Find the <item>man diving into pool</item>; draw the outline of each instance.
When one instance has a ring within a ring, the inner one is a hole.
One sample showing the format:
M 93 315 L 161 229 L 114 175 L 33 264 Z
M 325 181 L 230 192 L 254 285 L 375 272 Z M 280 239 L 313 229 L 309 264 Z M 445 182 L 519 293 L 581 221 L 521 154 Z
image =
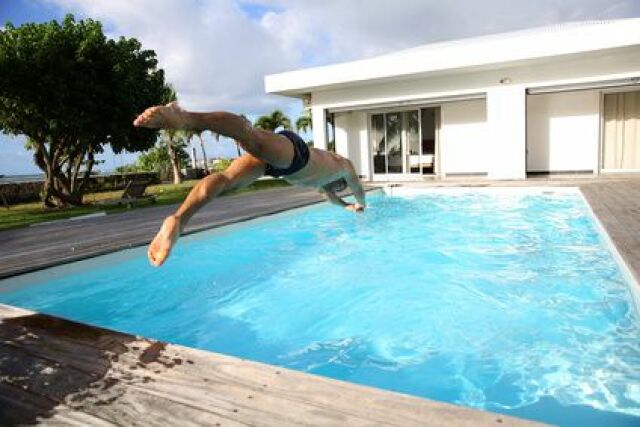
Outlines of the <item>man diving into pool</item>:
M 291 184 L 316 188 L 327 197 L 330 202 L 354 212 L 362 212 L 365 207 L 365 193 L 351 162 L 337 154 L 314 148 L 308 148 L 306 144 L 297 134 L 287 130 L 276 133 L 252 127 L 248 120 L 240 116 L 226 112 L 215 112 L 199 113 L 184 111 L 175 102 L 163 106 L 155 106 L 147 109 L 135 119 L 134 125 L 150 128 L 208 130 L 235 140 L 247 153 L 233 161 L 225 171 L 207 176 L 196 184 L 176 212 L 164 220 L 160 230 L 149 246 L 148 255 L 150 262 L 155 266 L 161 266 L 169 255 L 172 248 L 189 219 L 207 202 L 225 192 L 247 186 L 264 175 L 283 178 Z M 351 189 L 357 202 L 353 204 L 343 201 L 336 193 L 345 189 L 347 186 Z

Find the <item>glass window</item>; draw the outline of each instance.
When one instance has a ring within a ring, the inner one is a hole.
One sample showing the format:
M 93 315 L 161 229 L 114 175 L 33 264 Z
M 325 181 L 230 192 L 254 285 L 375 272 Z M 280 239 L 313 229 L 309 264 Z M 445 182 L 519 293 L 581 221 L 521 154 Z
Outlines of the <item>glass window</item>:
M 370 141 L 373 155 L 374 171 L 375 174 L 386 173 L 387 164 L 386 163 L 386 147 L 384 123 L 384 114 L 376 114 L 371 116 L 371 126 Z
M 402 154 L 402 128 L 401 113 L 388 113 L 386 116 L 386 132 L 388 161 L 388 173 L 403 173 L 402 162 L 403 157 Z

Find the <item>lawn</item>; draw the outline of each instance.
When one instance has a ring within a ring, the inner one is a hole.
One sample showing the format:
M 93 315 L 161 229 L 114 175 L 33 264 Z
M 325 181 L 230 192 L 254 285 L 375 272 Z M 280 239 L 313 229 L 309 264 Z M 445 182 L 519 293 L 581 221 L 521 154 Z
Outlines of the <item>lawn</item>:
M 87 206 L 59 209 L 45 209 L 41 203 L 30 203 L 13 205 L 8 208 L 0 207 L 0 231 L 15 228 L 27 226 L 31 224 L 50 221 L 101 212 L 112 214 L 132 209 L 124 206 L 97 206 L 92 204 L 97 201 L 120 198 L 123 190 L 118 191 L 95 193 L 85 195 L 84 200 Z M 177 185 L 171 184 L 164 184 L 149 186 L 146 191 L 147 194 L 152 194 L 156 196 L 156 204 L 149 201 L 142 201 L 133 208 L 138 209 L 161 205 L 176 204 L 182 202 L 190 190 L 198 181 L 192 180 Z M 278 179 L 270 179 L 266 180 L 260 180 L 248 187 L 224 194 L 224 196 L 243 193 L 247 193 L 266 189 L 286 186 L 290 185 L 286 181 Z

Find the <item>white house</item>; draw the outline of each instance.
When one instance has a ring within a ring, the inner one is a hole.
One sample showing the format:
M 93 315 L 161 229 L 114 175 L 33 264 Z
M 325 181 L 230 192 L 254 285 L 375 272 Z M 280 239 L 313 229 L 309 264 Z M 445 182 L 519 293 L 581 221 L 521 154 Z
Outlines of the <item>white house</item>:
M 359 174 L 370 180 L 418 180 L 436 176 L 475 175 L 498 179 L 523 179 L 531 173 L 600 173 L 640 171 L 640 19 L 576 23 L 426 45 L 368 59 L 265 76 L 266 92 L 299 98 L 312 109 L 314 145 L 324 149 L 335 137 L 335 151 L 352 160 Z

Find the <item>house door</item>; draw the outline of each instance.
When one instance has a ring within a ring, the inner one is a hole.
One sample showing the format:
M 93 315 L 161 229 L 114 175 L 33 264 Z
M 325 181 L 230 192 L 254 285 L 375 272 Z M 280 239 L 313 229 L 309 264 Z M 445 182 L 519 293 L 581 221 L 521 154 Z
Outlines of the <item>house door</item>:
M 370 140 L 373 163 L 374 178 L 386 179 L 403 176 L 418 176 L 435 173 L 435 148 L 437 108 L 426 108 L 424 109 L 371 114 Z

